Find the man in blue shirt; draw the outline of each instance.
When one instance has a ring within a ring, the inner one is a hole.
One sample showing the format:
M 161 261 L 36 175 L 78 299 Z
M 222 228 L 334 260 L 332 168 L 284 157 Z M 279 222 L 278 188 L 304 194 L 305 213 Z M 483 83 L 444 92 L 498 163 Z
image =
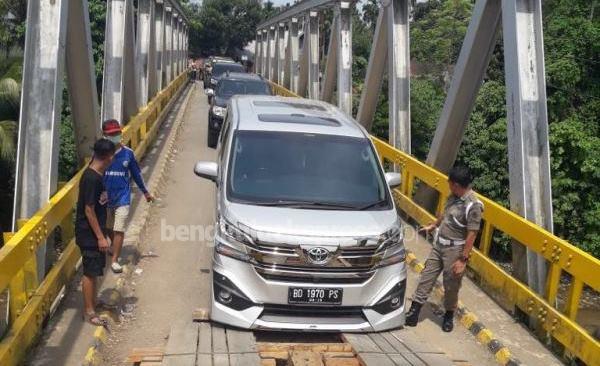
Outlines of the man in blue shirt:
M 107 139 L 113 142 L 117 148 L 112 163 L 104 173 L 104 182 L 108 196 L 108 207 L 107 228 L 112 241 L 112 259 L 111 268 L 114 273 L 118 273 L 122 272 L 122 267 L 118 261 L 121 250 L 124 240 L 124 236 L 126 221 L 129 215 L 131 196 L 130 177 L 134 180 L 139 189 L 143 192 L 147 202 L 151 202 L 155 199 L 148 191 L 146 187 L 137 161 L 132 150 L 128 147 L 121 144 L 122 132 L 120 124 L 117 120 L 111 119 L 104 122 L 102 126 L 103 135 Z

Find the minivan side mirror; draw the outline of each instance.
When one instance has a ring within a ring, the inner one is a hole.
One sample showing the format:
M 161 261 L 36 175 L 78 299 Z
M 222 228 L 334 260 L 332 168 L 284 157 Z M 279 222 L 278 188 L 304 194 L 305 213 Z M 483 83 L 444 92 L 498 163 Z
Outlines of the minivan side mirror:
M 195 164 L 194 173 L 199 177 L 207 179 L 216 182 L 218 173 L 218 165 L 216 162 L 204 161 L 200 161 Z
M 387 183 L 390 188 L 394 188 L 400 185 L 401 183 L 401 175 L 400 173 L 392 172 L 386 172 L 385 174 L 385 178 Z

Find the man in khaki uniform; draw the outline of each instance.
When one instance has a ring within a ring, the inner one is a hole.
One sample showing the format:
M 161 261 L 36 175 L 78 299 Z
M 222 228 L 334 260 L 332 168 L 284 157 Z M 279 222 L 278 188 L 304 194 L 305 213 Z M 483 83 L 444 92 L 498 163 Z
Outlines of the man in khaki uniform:
M 420 229 L 419 232 L 428 233 L 437 229 L 438 233 L 434 237 L 433 247 L 422 271 L 418 286 L 414 294 L 410 310 L 406 313 L 406 326 L 417 326 L 420 309 L 430 294 L 439 274 L 443 271 L 444 301 L 445 313 L 443 319 L 442 328 L 446 333 L 453 330 L 453 317 L 457 306 L 459 289 L 468 259 L 478 233 L 482 216 L 483 206 L 471 189 L 472 176 L 467 167 L 455 167 L 450 170 L 448 181 L 451 193 L 445 205 L 443 212 L 434 223 Z

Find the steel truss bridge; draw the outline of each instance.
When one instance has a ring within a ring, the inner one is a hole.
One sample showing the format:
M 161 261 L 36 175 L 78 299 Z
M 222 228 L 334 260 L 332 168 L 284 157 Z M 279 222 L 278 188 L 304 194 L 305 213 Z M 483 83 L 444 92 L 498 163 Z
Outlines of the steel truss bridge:
M 482 235 L 469 265 L 484 289 L 492 294 L 509 312 L 516 309 L 530 317 L 537 332 L 561 344 L 565 354 L 589 365 L 600 365 L 600 345 L 577 320 L 583 288 L 600 291 L 600 261 L 552 234 L 552 213 L 541 0 L 477 0 L 426 162 L 421 162 L 410 155 L 410 0 L 381 0 L 369 62 L 356 120 L 370 130 L 384 76 L 387 76 L 389 104 L 389 143 L 372 137 L 381 159 L 402 173 L 402 186 L 394 191 L 398 207 L 411 219 L 423 225 L 431 222 L 449 193 L 445 174 L 454 163 L 472 109 L 499 32 L 503 33 L 506 76 L 511 211 L 486 197 L 480 196 L 485 206 Z M 58 182 L 59 128 L 64 87 L 68 92 L 78 158 L 81 165 L 89 158 L 91 145 L 100 135 L 100 121 L 113 117 L 125 123 L 124 140 L 141 158 L 151 145 L 163 117 L 187 82 L 188 20 L 177 0 L 138 0 L 136 9 L 133 0 L 108 0 L 101 101 L 99 105 L 91 44 L 91 30 L 86 0 L 30 0 L 28 7 L 15 191 L 14 231 L 4 234 L 5 244 L 0 250 L 0 291 L 8 295 L 8 331 L 0 340 L 0 365 L 14 365 L 20 363 L 38 336 L 62 289 L 73 277 L 79 257 L 73 235 L 73 211 L 81 171 L 68 182 Z M 319 99 L 335 104 L 352 117 L 352 8 L 357 4 L 344 0 L 303 0 L 259 25 L 256 34 L 255 71 L 269 79 L 278 95 Z M 519 280 L 498 266 L 489 256 L 493 235 L 499 231 L 514 240 L 515 255 L 522 259 L 523 272 Z M 57 238 L 69 244 L 54 264 L 45 263 L 47 243 Z M 320 45 L 319 29 L 325 13 L 334 14 L 327 45 Z M 566 300 L 558 305 L 557 298 L 561 276 L 567 272 L 571 279 Z M 323 47 L 327 58 L 322 71 L 320 56 Z

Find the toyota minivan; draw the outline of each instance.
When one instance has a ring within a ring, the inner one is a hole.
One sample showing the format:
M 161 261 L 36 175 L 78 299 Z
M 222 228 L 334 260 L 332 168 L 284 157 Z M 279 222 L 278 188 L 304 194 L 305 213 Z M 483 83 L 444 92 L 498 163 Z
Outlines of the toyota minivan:
M 401 183 L 398 173 L 385 173 L 367 132 L 356 122 L 331 105 L 320 101 L 270 96 L 234 96 L 228 104 L 225 119 L 218 142 L 216 162 L 198 162 L 194 169 L 196 175 L 212 180 L 216 185 L 216 214 L 212 279 L 211 319 L 217 322 L 250 329 L 363 332 L 386 330 L 404 325 L 404 298 L 406 283 L 405 251 L 402 228 L 389 188 Z

